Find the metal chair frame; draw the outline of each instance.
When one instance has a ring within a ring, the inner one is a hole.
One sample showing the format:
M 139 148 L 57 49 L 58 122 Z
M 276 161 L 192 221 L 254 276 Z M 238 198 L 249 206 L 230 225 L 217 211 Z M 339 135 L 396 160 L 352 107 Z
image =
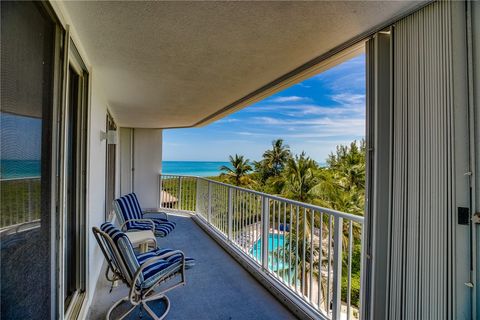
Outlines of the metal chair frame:
M 172 251 L 162 255 L 153 257 L 145 261 L 135 273 L 132 278 L 124 262 L 123 257 L 112 238 L 106 233 L 96 227 L 92 228 L 95 237 L 107 261 L 108 265 L 106 272 L 106 276 L 107 280 L 113 283 L 115 281 L 123 281 L 130 289 L 128 295 L 120 299 L 113 304 L 107 312 L 106 319 L 109 320 L 112 312 L 117 306 L 126 301 L 130 303 L 131 307 L 117 319 L 122 320 L 135 309 L 139 305 L 144 308 L 151 317 L 156 320 L 164 319 L 170 309 L 170 302 L 168 298 L 165 294 L 169 291 L 186 284 L 185 273 L 185 256 L 183 252 L 179 250 Z M 159 279 L 153 284 L 147 288 L 140 288 L 137 284 L 138 280 L 144 269 L 159 260 L 166 259 L 171 256 L 181 253 L 182 259 L 180 270 L 176 270 Z M 147 302 L 162 299 L 166 305 L 166 309 L 163 314 L 158 315 L 148 306 Z M 154 289 L 163 283 L 178 276 L 181 275 L 181 280 L 177 283 L 170 285 L 158 292 L 154 292 Z M 112 271 L 112 277 L 109 277 L 109 271 Z

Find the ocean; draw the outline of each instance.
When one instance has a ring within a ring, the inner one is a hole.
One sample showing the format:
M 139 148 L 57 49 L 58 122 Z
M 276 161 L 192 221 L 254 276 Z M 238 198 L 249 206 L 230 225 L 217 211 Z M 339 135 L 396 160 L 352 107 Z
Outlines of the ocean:
M 41 160 L 12 160 L 0 159 L 0 179 L 11 179 L 15 178 L 36 177 L 40 177 L 40 170 Z
M 211 176 L 218 176 L 221 172 L 219 168 L 224 165 L 230 167 L 230 162 L 220 162 L 198 161 L 163 161 L 162 164 L 162 174 L 185 175 L 200 176 L 204 177 Z
M 217 176 L 222 172 L 218 169 L 223 165 L 229 166 L 229 162 L 196 161 L 162 161 L 162 168 L 163 174 L 185 175 L 202 176 Z M 6 179 L 30 177 L 36 177 L 40 176 L 40 160 L 10 160 L 0 159 L 0 179 Z

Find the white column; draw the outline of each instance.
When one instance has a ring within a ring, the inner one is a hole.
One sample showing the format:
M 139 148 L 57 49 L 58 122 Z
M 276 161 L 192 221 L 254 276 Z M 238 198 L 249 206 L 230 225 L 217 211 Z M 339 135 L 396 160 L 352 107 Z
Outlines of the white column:
M 161 172 L 162 166 L 162 129 L 139 129 L 137 128 L 133 130 L 133 186 L 133 190 L 137 195 L 144 210 L 145 209 L 157 208 L 159 199 L 159 188 L 158 177 Z

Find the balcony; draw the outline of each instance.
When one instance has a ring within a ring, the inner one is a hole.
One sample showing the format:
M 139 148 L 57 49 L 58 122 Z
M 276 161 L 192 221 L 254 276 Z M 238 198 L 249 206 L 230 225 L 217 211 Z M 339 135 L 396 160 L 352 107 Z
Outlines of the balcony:
M 355 243 L 360 243 L 364 217 L 356 216 L 198 177 L 165 175 L 159 177 L 159 207 L 172 214 L 172 219 L 177 222 L 177 230 L 168 237 L 159 239 L 159 246 L 179 249 L 197 260 L 195 268 L 188 270 L 186 287 L 168 293 L 173 305 L 168 317 L 172 319 L 250 318 L 273 319 L 289 319 L 296 316 L 301 317 L 332 319 L 357 319 L 360 311 L 353 301 L 352 278 L 352 268 L 354 264 L 361 265 L 361 256 L 355 256 L 352 252 Z M 38 187 L 38 178 L 2 180 L 3 185 L 7 184 L 17 192 L 1 195 L 5 200 L 10 196 L 16 198 L 16 214 L 9 216 L 2 216 L 3 238 L 8 241 L 8 234 L 33 225 L 38 222 L 37 212 L 38 202 L 31 196 Z M 114 301 L 127 294 L 127 288 L 122 285 L 110 291 L 110 285 L 101 274 L 93 300 L 88 319 L 101 319 Z
M 172 306 L 168 315 L 168 319 L 264 319 L 291 319 L 295 316 L 276 299 L 226 252 L 205 232 L 194 221 L 190 215 L 174 215 L 170 218 L 177 223 L 177 230 L 167 237 L 159 240 L 159 245 L 182 250 L 188 255 L 196 258 L 196 266 L 187 271 L 187 285 L 183 287 L 168 293 Z M 101 274 L 88 319 L 104 319 L 108 309 L 116 300 L 128 294 L 128 290 L 125 285 L 121 285 L 110 292 L 110 284 Z
M 250 318 L 273 319 L 289 319 L 294 317 L 293 311 L 298 317 L 333 319 L 358 319 L 360 310 L 352 301 L 352 264 L 360 265 L 361 256 L 354 256 L 352 252 L 355 243 L 360 243 L 364 217 L 356 216 L 242 188 L 199 177 L 164 175 L 159 177 L 159 207 L 173 214 L 172 219 L 178 223 L 177 230 L 168 237 L 159 239 L 160 246 L 178 249 L 197 259 L 198 265 L 187 273 L 187 286 L 168 294 L 173 305 L 168 317 L 173 319 Z M 90 315 L 91 320 L 102 318 L 111 304 L 127 292 L 125 288 L 117 288 L 109 295 L 109 284 L 102 278 L 98 285 Z

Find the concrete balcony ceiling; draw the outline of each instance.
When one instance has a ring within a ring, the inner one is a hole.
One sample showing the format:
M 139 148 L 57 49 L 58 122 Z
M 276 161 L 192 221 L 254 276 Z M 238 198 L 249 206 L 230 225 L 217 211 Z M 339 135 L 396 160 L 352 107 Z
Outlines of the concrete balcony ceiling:
M 241 99 L 261 96 L 258 90 L 306 63 L 400 15 L 419 5 L 419 1 L 295 2 L 124 2 L 66 1 L 58 5 L 72 21 L 84 51 L 88 53 L 87 61 L 95 70 L 94 79 L 103 89 L 110 108 L 120 126 L 152 128 L 185 127 L 204 125 L 246 105 Z

